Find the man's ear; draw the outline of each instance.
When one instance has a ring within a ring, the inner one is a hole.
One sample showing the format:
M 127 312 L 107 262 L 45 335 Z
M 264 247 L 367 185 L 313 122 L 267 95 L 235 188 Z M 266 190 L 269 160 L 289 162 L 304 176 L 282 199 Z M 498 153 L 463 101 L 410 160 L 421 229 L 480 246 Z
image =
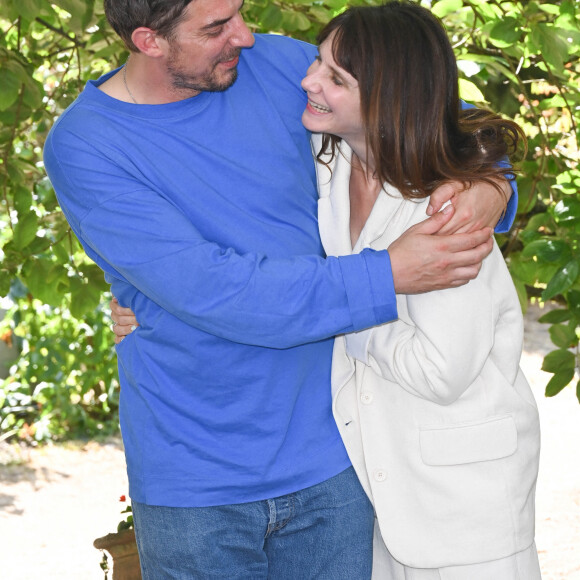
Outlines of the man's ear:
M 131 37 L 133 42 L 140 52 L 152 58 L 157 58 L 164 55 L 167 43 L 163 38 L 159 36 L 152 30 L 146 27 L 139 27 L 133 31 Z

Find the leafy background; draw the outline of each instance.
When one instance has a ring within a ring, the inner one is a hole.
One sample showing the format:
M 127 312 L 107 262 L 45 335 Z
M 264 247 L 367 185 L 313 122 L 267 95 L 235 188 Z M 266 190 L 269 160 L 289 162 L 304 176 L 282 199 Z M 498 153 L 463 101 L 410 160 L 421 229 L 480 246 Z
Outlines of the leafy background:
M 87 81 L 123 63 L 128 54 L 106 23 L 100 0 L 0 0 L 0 294 L 4 317 L 0 325 L 4 378 L 0 385 L 0 439 L 17 438 L 31 442 L 69 437 L 89 437 L 117 430 L 118 382 L 107 308 L 108 288 L 99 269 L 86 258 L 65 220 L 42 167 L 42 146 L 55 119 L 76 97 Z M 580 306 L 580 179 L 577 129 L 580 118 L 579 71 L 579 0 L 510 2 L 473 0 L 442 0 L 425 3 L 444 21 L 457 54 L 463 98 L 517 119 L 529 137 L 529 152 L 521 164 L 519 211 L 512 232 L 497 239 L 508 262 L 524 311 L 530 300 L 554 301 L 557 307 L 541 318 L 549 327 L 554 350 L 545 357 L 543 369 L 553 374 L 545 393 L 551 397 L 566 387 L 580 391 L 576 378 L 579 364 Z M 245 0 L 244 15 L 252 30 L 280 33 L 314 42 L 319 28 L 346 6 L 345 0 L 296 1 Z M 381 3 L 369 0 L 350 2 L 354 5 Z

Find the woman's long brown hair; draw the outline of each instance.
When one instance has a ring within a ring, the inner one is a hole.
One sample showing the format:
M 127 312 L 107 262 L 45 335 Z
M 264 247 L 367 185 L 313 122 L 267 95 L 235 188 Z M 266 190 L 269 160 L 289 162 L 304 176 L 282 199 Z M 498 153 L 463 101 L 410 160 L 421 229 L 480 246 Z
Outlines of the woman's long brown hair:
M 334 61 L 358 80 L 361 100 L 361 113 L 366 132 L 367 149 L 374 159 L 376 177 L 395 186 L 407 198 L 422 198 L 428 196 L 442 183 L 452 180 L 463 181 L 467 186 L 476 180 L 485 180 L 497 186 L 495 179 L 514 172 L 503 162 L 525 144 L 525 135 L 517 124 L 489 111 L 471 108 L 462 110 L 458 92 L 458 77 L 456 59 L 445 30 L 437 18 L 428 10 L 415 3 L 392 1 L 380 6 L 351 8 L 335 18 L 323 29 L 317 40 L 322 43 L 333 34 L 332 49 Z M 339 137 L 325 134 L 319 160 L 326 153 L 336 154 Z

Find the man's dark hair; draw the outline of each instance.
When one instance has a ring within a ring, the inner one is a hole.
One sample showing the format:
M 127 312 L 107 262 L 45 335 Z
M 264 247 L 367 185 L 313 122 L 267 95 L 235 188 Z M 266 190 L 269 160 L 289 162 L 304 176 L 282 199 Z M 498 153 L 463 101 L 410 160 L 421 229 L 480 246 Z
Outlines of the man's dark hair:
M 182 21 L 186 7 L 194 0 L 104 0 L 104 8 L 106 17 L 111 26 L 123 41 L 129 50 L 133 52 L 139 52 L 131 38 L 132 33 L 139 27 L 148 27 L 164 38 L 171 40 L 175 28 Z

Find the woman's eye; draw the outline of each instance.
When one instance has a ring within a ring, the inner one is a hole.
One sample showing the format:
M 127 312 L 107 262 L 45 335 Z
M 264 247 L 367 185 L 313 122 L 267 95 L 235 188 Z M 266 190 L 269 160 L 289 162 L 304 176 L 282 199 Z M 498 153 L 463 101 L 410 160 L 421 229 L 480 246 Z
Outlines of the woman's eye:
M 343 84 L 340 78 L 336 76 L 334 76 L 332 77 L 332 81 L 335 85 L 339 86 L 343 86 Z

